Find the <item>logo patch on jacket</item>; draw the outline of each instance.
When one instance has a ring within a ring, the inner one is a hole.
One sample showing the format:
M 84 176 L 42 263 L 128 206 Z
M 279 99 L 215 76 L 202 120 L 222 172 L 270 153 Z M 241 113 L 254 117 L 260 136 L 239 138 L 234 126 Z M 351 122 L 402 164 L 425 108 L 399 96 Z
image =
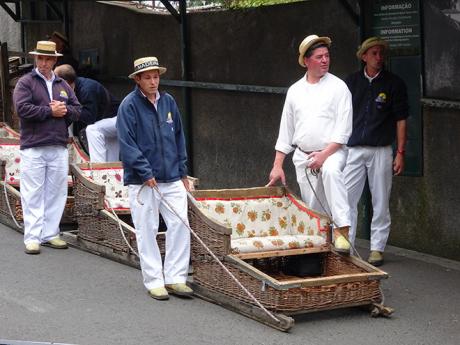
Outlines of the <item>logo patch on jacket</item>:
M 68 95 L 66 91 L 65 90 L 61 90 L 60 93 L 60 97 L 63 98 L 67 99 L 68 97 Z
M 382 104 L 386 103 L 387 98 L 386 94 L 382 92 L 383 93 L 379 93 L 378 97 L 375 99 L 376 103 L 378 103 Z
M 168 112 L 167 118 L 166 122 L 169 123 L 173 123 L 172 114 L 171 112 Z

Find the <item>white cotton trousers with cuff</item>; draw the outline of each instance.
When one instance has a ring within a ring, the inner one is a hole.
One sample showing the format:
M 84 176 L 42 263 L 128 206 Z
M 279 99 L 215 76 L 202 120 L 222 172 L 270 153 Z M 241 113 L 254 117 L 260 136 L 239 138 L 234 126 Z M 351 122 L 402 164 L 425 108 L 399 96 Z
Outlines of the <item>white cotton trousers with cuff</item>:
M 94 124 L 86 126 L 86 133 L 88 144 L 88 148 L 91 162 L 112 162 L 119 161 L 119 145 L 117 137 L 116 123 L 117 117 L 103 119 L 94 123 Z
M 62 146 L 46 146 L 31 148 L 21 150 L 20 176 L 21 200 L 23 212 L 24 226 L 24 243 L 43 243 L 58 237 L 60 231 L 59 226 L 66 203 L 67 199 L 68 185 L 68 151 L 66 147 Z
M 308 177 L 316 193 L 317 198 L 308 182 L 305 169 L 308 164 L 307 154 L 298 149 L 296 149 L 293 155 L 293 160 L 296 170 L 297 180 L 300 188 L 302 200 L 312 209 L 324 214 L 331 216 L 337 227 L 351 226 L 350 212 L 346 187 L 343 172 L 346 161 L 346 150 L 341 148 L 326 159 L 322 166 L 321 171 L 317 176 L 312 175 L 310 169 L 308 169 Z
M 129 185 L 129 196 L 132 215 L 136 231 L 136 236 L 144 285 L 148 290 L 161 287 L 167 284 L 186 283 L 188 274 L 190 255 L 190 232 L 188 228 L 169 208 L 161 198 L 157 191 L 152 188 L 145 186 L 140 193 L 139 198 L 143 205 L 137 201 L 137 196 L 142 185 Z M 170 205 L 171 204 L 182 219 L 188 224 L 187 209 L 187 197 L 186 190 L 182 181 L 177 181 L 170 183 L 158 183 L 158 188 Z M 162 259 L 156 238 L 159 224 L 159 214 L 160 212 L 167 226 L 164 265 L 162 265 Z
M 349 236 L 353 244 L 356 236 L 357 220 L 358 212 L 357 207 L 364 188 L 367 177 L 372 198 L 373 215 L 371 225 L 371 244 L 370 250 L 383 252 L 385 248 L 389 235 L 390 231 L 391 220 L 389 208 L 389 202 L 391 193 L 393 169 L 392 170 L 393 154 L 391 146 L 378 147 L 362 146 L 348 147 L 348 154 L 347 163 L 344 171 L 345 181 L 349 195 L 350 207 L 352 224 Z

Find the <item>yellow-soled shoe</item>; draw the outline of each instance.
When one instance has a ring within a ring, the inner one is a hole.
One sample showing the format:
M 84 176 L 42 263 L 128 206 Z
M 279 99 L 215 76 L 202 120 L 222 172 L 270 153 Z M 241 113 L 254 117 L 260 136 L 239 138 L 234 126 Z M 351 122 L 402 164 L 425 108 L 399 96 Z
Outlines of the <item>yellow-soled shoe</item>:
M 335 239 L 334 244 L 335 251 L 336 251 L 343 254 L 349 254 L 350 252 L 350 244 L 349 242 L 344 236 L 340 235 Z
M 193 290 L 185 284 L 183 283 L 179 283 L 175 284 L 167 284 L 165 285 L 166 289 L 169 293 L 183 297 L 190 297 L 190 299 L 193 295 Z
M 151 297 L 158 300 L 168 300 L 169 298 L 169 296 L 167 290 L 163 287 L 157 287 L 159 288 L 155 288 L 148 290 L 148 292 L 150 296 Z
M 383 253 L 379 251 L 371 251 L 367 262 L 374 266 L 381 266 L 383 263 L 384 262 Z
M 28 254 L 39 254 L 40 252 L 40 244 L 38 243 L 29 243 L 25 244 L 25 253 Z
M 44 246 L 48 246 L 55 249 L 67 249 L 68 247 L 67 243 L 59 238 L 55 238 L 43 243 Z

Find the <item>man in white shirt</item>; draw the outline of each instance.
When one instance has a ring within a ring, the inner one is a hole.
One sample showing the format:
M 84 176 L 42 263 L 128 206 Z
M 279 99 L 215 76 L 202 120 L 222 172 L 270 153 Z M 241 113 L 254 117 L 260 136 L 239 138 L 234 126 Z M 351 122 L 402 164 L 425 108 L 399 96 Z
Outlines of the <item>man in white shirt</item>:
M 302 199 L 313 209 L 331 214 L 334 224 L 334 245 L 337 252 L 349 253 L 348 231 L 351 224 L 348 199 L 343 176 L 343 171 L 346 161 L 346 152 L 343 146 L 347 143 L 352 130 L 352 104 L 351 95 L 345 83 L 334 75 L 328 73 L 330 62 L 329 49 L 331 42 L 330 38 L 311 35 L 303 40 L 299 47 L 299 64 L 306 69 L 306 74 L 289 88 L 283 109 L 278 139 L 275 147 L 276 153 L 273 168 L 270 173 L 268 186 L 273 185 L 280 179 L 282 183 L 286 184 L 283 163 L 286 155 L 293 151 L 293 160 L 296 170 L 297 179 L 301 191 Z M 319 168 L 320 174 L 315 173 Z

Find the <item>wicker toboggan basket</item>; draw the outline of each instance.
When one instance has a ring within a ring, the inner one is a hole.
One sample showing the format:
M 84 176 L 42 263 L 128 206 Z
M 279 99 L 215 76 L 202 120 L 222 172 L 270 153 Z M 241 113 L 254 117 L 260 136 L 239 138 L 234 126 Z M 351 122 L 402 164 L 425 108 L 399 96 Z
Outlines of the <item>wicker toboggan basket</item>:
M 210 190 L 202 190 L 192 193 L 194 198 L 189 198 L 189 220 L 191 227 L 221 261 L 224 265 L 258 300 L 267 309 L 282 315 L 287 315 L 362 305 L 371 305 L 381 302 L 380 280 L 387 277 L 386 273 L 355 257 L 341 256 L 329 250 L 316 254 L 322 256 L 322 274 L 314 277 L 294 277 L 283 274 L 279 268 L 285 265 L 289 256 L 299 252 L 294 250 L 278 251 L 272 255 L 268 252 L 257 253 L 248 255 L 232 253 L 231 244 L 232 229 L 207 216 L 197 205 L 195 198 L 224 199 L 233 200 L 261 195 L 265 198 L 269 195 L 278 196 L 290 193 L 285 187 L 239 189 L 214 191 Z M 202 246 L 192 237 L 193 286 L 199 295 L 268 324 L 276 328 L 286 330 L 293 324 L 283 326 L 270 324 L 270 320 L 260 318 L 250 314 L 258 306 L 212 258 Z M 304 249 L 301 255 L 308 255 L 308 249 Z

